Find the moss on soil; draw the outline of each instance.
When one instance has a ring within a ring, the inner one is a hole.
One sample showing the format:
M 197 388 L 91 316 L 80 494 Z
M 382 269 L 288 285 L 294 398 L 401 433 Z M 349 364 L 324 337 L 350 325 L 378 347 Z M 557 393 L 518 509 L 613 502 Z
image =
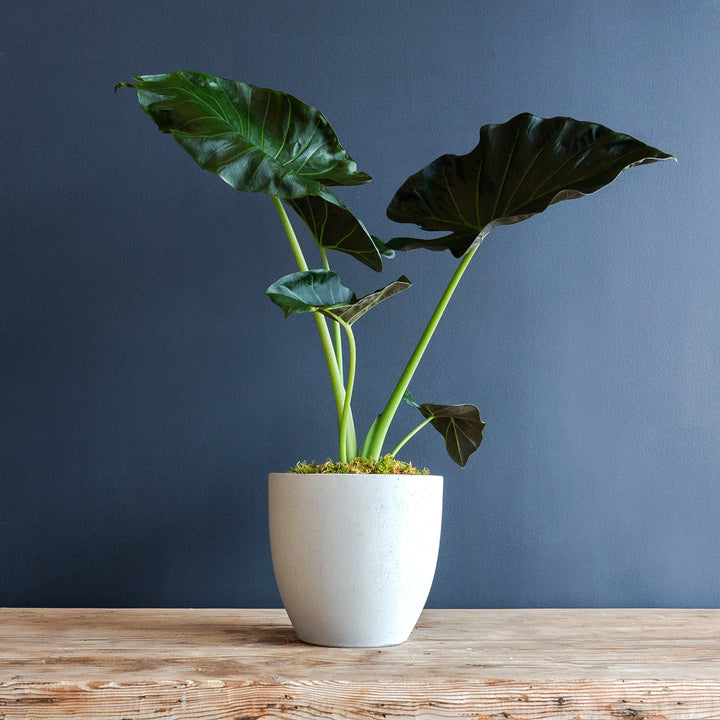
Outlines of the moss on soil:
M 298 462 L 289 472 L 304 474 L 397 474 L 426 475 L 430 473 L 427 468 L 421 469 L 416 468 L 410 463 L 397 460 L 389 454 L 377 460 L 369 458 L 356 457 L 346 464 L 329 460 L 321 464 L 314 462 Z

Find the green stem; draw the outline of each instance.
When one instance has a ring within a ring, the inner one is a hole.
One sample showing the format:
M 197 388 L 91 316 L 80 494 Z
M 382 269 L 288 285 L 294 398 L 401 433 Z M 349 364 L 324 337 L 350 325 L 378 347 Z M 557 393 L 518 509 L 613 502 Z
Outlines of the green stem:
M 379 458 L 382 452 L 382 448 L 390 425 L 406 391 L 429 343 L 458 284 L 479 246 L 478 244 L 464 255 L 452 277 L 416 346 L 387 404 L 371 428 L 361 452 L 364 457 Z
M 348 441 L 350 424 L 352 424 L 351 403 L 356 373 L 357 355 L 355 338 L 350 324 L 338 318 L 334 318 L 336 323 L 344 328 L 347 334 L 349 355 L 348 366 L 348 373 L 346 391 L 340 423 L 340 462 L 347 462 L 357 453 L 357 449 L 350 447 L 351 443 Z
M 342 330 L 338 322 L 334 319 L 333 324 L 334 342 L 336 361 L 341 380 L 344 382 L 344 368 L 342 342 Z M 324 269 L 330 270 L 329 262 L 327 258 L 327 254 L 324 248 L 318 244 Z
M 340 453 L 344 452 L 348 459 L 351 459 L 357 455 L 357 442 L 354 421 L 351 408 L 349 406 L 345 415 L 345 420 L 343 423 L 342 415 L 339 419 L 339 435 Z M 342 329 L 340 323 L 334 319 L 333 324 L 335 356 L 341 383 L 344 383 L 344 368 L 342 338 Z M 330 267 L 326 252 L 324 247 L 318 243 L 318 247 L 321 255 L 323 266 L 326 270 L 330 270 Z
M 309 269 L 296 235 L 285 209 L 280 199 L 275 197 L 271 197 L 274 203 L 281 220 L 284 229 L 289 240 L 294 257 L 298 266 L 301 271 L 308 271 Z
M 339 422 L 341 419 L 346 394 L 336 360 L 335 349 L 324 317 L 319 313 L 315 312 L 314 314 L 329 373 Z M 296 235 L 281 201 L 277 197 L 272 198 L 290 243 L 293 254 L 300 270 L 305 272 L 309 269 Z
M 348 393 L 344 387 L 341 338 L 341 330 L 335 322 L 335 344 L 331 337 L 325 318 L 322 314 L 315 312 L 314 314 L 330 377 L 332 389 L 335 401 L 338 420 L 340 453 L 350 457 L 357 455 L 357 442 L 352 413 L 347 400 Z M 299 269 L 304 272 L 309 269 L 296 235 L 282 202 L 278 198 L 272 197 L 274 203 L 291 246 L 292 251 Z M 327 266 L 327 258 L 322 247 L 323 263 Z
M 417 433 L 434 419 L 434 416 L 430 416 L 432 417 L 427 418 L 408 434 L 394 449 L 390 454 L 394 458 L 401 448 Z

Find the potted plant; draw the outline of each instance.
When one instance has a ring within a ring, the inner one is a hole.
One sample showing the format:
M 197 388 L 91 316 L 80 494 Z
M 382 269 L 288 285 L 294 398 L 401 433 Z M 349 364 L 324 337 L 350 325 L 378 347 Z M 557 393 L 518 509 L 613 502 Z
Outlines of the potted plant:
M 440 237 L 395 237 L 386 242 L 371 234 L 332 191 L 334 185 L 362 185 L 370 180 L 343 148 L 325 116 L 289 94 L 195 72 L 140 76 L 118 86 L 135 89 L 141 106 L 163 133 L 170 133 L 201 167 L 215 174 L 237 190 L 267 193 L 274 202 L 298 269 L 281 277 L 266 290 L 269 297 L 289 316 L 305 312 L 314 315 L 330 379 L 338 427 L 338 464 L 299 463 L 293 472 L 269 474 L 270 535 L 274 568 L 282 599 L 300 638 L 310 643 L 344 646 L 374 646 L 400 643 L 409 636 L 425 604 L 435 570 L 439 543 L 443 477 L 424 474 L 395 459 L 401 447 L 428 424 L 441 433 L 450 457 L 462 467 L 481 444 L 484 426 L 476 406 L 414 401 L 408 387 L 456 287 L 485 237 L 495 226 L 521 222 L 561 200 L 580 197 L 600 189 L 627 168 L 673 157 L 630 137 L 597 124 L 561 117 L 544 119 L 525 112 L 502 124 L 482 126 L 478 145 L 466 155 L 442 155 L 408 178 L 392 199 L 386 212 L 391 220 L 443 233 Z M 357 354 L 353 325 L 369 311 L 411 285 L 406 276 L 359 297 L 331 269 L 328 249 L 347 253 L 372 270 L 381 271 L 383 259 L 416 248 L 450 252 L 460 260 L 391 394 L 362 441 L 357 436 L 352 410 Z M 385 448 L 388 429 L 403 401 L 416 408 L 422 419 L 394 449 Z M 314 242 L 319 262 L 311 268 L 288 214 L 288 208 L 302 220 Z

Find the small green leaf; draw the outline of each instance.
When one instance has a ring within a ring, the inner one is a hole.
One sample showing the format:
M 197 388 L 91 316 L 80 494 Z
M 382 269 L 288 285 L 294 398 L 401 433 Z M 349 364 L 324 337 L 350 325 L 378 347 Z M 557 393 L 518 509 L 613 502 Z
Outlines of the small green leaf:
M 403 400 L 411 406 L 419 409 L 420 405 L 416 402 L 410 391 L 411 390 L 406 390 L 403 396 Z
M 407 179 L 392 199 L 387 211 L 389 219 L 402 223 L 413 223 L 428 231 L 450 231 L 449 235 L 431 239 L 393 238 L 387 245 L 397 250 L 424 248 L 435 250 L 449 249 L 457 258 L 463 255 L 497 225 L 517 223 L 545 210 L 550 204 L 592 193 L 614 180 L 623 170 L 639 165 L 672 158 L 672 156 L 626 135 L 617 133 L 602 125 L 561 117 L 545 119 L 527 113 L 516 116 L 505 124 L 485 125 L 480 129 L 480 143 L 466 156 L 443 155 Z
M 288 199 L 289 204 L 301 217 L 318 244 L 323 248 L 337 250 L 351 255 L 377 272 L 382 269 L 381 252 L 375 240 L 370 236 L 365 227 L 339 200 L 316 196 Z
M 320 312 L 333 319 L 339 319 L 351 325 L 371 309 L 388 298 L 399 293 L 408 288 L 411 284 L 407 277 L 403 276 L 387 286 L 358 299 L 350 289 L 343 286 L 337 273 L 324 269 L 295 272 L 281 278 L 270 286 L 266 291 L 271 300 L 283 309 L 286 318 L 292 314 L 304 312 Z
M 176 72 L 136 77 L 134 82 L 118 85 L 135 89 L 141 106 L 162 132 L 171 134 L 201 167 L 217 175 L 236 189 L 249 192 L 264 192 L 279 198 L 294 198 L 312 195 L 335 198 L 326 186 L 362 184 L 370 180 L 369 176 L 357 170 L 356 164 L 341 146 L 331 126 L 322 113 L 289 94 L 195 72 Z
M 450 405 L 428 404 L 417 405 L 410 395 L 404 399 L 419 408 L 424 417 L 431 419 L 431 424 L 445 437 L 446 449 L 451 458 L 459 465 L 464 468 L 471 454 L 477 450 L 482 442 L 485 423 L 481 421 L 478 408 L 472 404 Z
M 296 272 L 283 277 L 274 283 L 266 290 L 266 294 L 283 310 L 286 318 L 295 313 L 319 311 L 345 307 L 355 302 L 356 298 L 355 294 L 341 283 L 339 277 L 335 272 L 323 269 Z

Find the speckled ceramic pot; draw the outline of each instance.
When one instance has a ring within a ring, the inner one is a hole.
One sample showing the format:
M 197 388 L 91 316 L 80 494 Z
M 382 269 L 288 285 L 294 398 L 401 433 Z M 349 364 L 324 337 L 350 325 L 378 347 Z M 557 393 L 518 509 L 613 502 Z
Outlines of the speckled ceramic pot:
M 443 480 L 442 476 L 272 473 L 269 477 L 269 520 L 272 557 L 276 580 L 286 610 L 300 639 L 311 644 L 340 647 L 373 647 L 399 644 L 409 637 L 427 600 L 436 568 L 441 528 Z

